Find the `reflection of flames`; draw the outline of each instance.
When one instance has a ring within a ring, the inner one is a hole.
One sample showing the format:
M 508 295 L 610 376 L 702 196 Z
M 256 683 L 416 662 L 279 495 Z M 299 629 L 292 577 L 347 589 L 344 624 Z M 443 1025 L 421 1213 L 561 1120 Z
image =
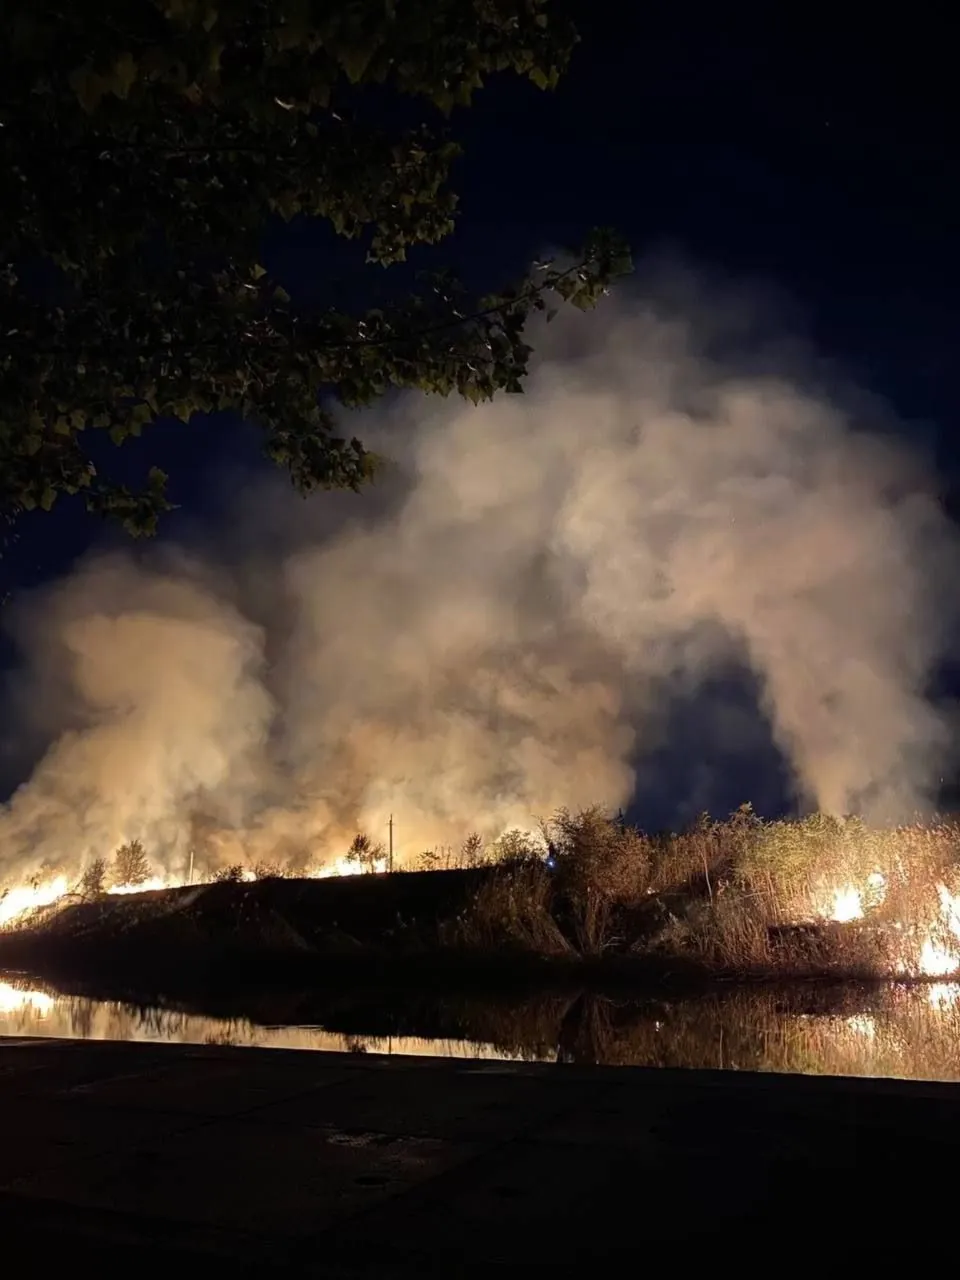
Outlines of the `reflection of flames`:
M 930 984 L 927 993 L 930 1005 L 934 1010 L 943 1011 L 950 1009 L 960 1003 L 960 984 L 955 982 L 949 983 L 942 982 Z
M 18 987 L 0 980 L 0 1013 L 6 1014 L 29 1010 L 40 1018 L 46 1017 L 54 1007 L 55 999 L 46 992 Z
M 849 1016 L 844 1020 L 847 1027 L 858 1035 L 869 1040 L 875 1038 L 877 1031 L 875 1018 L 869 1014 L 858 1014 Z

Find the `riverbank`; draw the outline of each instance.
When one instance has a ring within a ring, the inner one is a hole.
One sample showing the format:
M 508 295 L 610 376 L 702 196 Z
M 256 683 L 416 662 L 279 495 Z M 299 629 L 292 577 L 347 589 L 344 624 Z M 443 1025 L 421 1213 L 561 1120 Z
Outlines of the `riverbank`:
M 912 976 L 898 969 L 889 943 L 902 937 L 855 921 L 766 927 L 767 949 L 749 962 L 689 946 L 676 927 L 677 895 L 655 894 L 607 913 L 603 947 L 578 946 L 576 921 L 562 895 L 547 901 L 551 874 L 538 864 L 318 879 L 271 878 L 101 896 L 90 902 L 65 899 L 0 932 L 0 967 L 28 970 L 58 981 L 78 977 L 97 983 L 125 974 L 141 990 L 247 987 L 252 983 L 280 985 L 358 985 L 488 990 L 603 985 L 689 994 L 717 983 L 780 981 L 881 981 Z M 721 915 L 721 907 L 694 900 L 695 907 Z
M 573 815 L 561 809 L 545 827 L 540 846 L 518 837 L 493 857 L 468 849 L 470 866 L 449 870 L 292 879 L 266 869 L 224 868 L 213 882 L 139 893 L 125 882 L 92 890 L 87 876 L 85 900 L 65 894 L 0 933 L 0 965 L 65 972 L 210 973 L 238 980 L 269 974 L 279 981 L 404 974 L 407 981 L 545 982 L 549 975 L 682 986 L 716 981 L 941 979 L 960 975 L 960 826 L 954 821 L 875 831 L 857 820 L 816 815 L 794 822 L 762 823 L 746 805 L 724 822 L 703 819 L 684 833 L 651 837 L 591 808 Z
M 631 1262 L 659 1245 L 687 1259 L 742 1262 L 744 1245 L 775 1258 L 798 1232 L 829 1241 L 838 1264 L 874 1259 L 889 1251 L 891 1237 L 877 1221 L 877 1207 L 895 1202 L 897 1238 L 909 1234 L 917 1262 L 940 1246 L 935 1224 L 949 1219 L 953 1184 L 928 1172 L 948 1167 L 960 1096 L 957 1086 L 709 1072 L 682 1072 L 447 1061 L 212 1047 L 0 1041 L 0 1228 L 10 1257 L 42 1256 L 46 1266 L 105 1263 L 154 1274 L 176 1264 L 189 1274 L 224 1266 L 234 1275 L 408 1276 L 412 1275 L 577 1274 Z

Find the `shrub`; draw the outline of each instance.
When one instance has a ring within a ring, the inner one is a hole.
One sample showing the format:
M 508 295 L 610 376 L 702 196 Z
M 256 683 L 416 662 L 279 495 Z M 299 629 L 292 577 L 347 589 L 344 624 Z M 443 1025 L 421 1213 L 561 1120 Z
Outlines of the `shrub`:
M 215 872 L 213 878 L 214 882 L 219 883 L 238 883 L 244 881 L 245 877 L 245 868 L 239 864 L 230 865 L 222 867 Z
M 278 863 L 261 860 L 254 864 L 251 870 L 255 879 L 259 880 L 277 878 L 286 878 L 287 874 L 287 870 Z
M 562 808 L 542 827 L 555 867 L 555 891 L 562 900 L 562 909 L 575 946 L 583 954 L 598 954 L 612 942 L 611 927 L 618 908 L 633 906 L 645 896 L 650 883 L 652 860 L 649 841 L 635 829 L 605 816 L 597 806 L 575 813 Z
M 507 864 L 512 863 L 541 862 L 546 852 L 544 844 L 531 834 L 518 828 L 512 828 L 505 832 L 490 846 L 491 861 Z

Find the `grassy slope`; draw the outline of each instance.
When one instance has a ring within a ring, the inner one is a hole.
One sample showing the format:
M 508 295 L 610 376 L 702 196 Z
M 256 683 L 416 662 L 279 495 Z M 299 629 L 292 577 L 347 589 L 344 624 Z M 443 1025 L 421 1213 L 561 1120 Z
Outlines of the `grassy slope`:
M 901 962 L 916 954 L 921 936 L 954 937 L 941 909 L 946 885 L 960 898 L 960 824 L 952 822 L 879 830 L 817 814 L 798 822 L 765 824 L 743 809 L 724 822 L 702 821 L 682 834 L 651 838 L 587 809 L 576 816 L 561 811 L 553 823 L 554 871 L 534 856 L 469 869 L 315 880 L 268 879 L 246 883 L 221 883 L 58 906 L 0 937 L 0 965 L 48 970 L 165 973 L 216 969 L 233 980 L 282 971 L 286 974 L 374 973 L 386 980 L 400 970 L 438 981 L 438 974 L 499 970 L 515 977 L 548 967 L 558 973 L 618 968 L 636 977 L 856 977 L 873 980 L 911 971 Z M 811 923 L 810 906 L 851 885 L 865 887 L 878 872 L 883 893 L 861 898 L 863 921 Z

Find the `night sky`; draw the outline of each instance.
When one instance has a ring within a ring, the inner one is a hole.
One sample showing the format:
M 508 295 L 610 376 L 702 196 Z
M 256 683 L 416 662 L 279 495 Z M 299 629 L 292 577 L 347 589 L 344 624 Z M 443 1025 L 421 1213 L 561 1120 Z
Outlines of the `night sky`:
M 553 95 L 509 80 L 484 90 L 473 109 L 454 118 L 454 129 L 467 148 L 455 179 L 461 196 L 461 223 L 455 237 L 414 265 L 450 262 L 481 289 L 500 284 L 546 246 L 577 243 L 592 225 L 614 225 L 630 238 L 638 261 L 647 253 L 673 250 L 713 273 L 780 291 L 791 308 L 791 325 L 858 380 L 890 401 L 908 430 L 935 446 L 945 502 L 953 509 L 960 461 L 955 425 L 960 404 L 957 379 L 960 195 L 954 173 L 953 119 L 957 114 L 947 33 L 913 22 L 909 31 L 880 27 L 874 13 L 863 30 L 840 31 L 819 23 L 764 29 L 752 20 L 706 19 L 695 9 L 664 5 L 665 17 L 621 16 L 630 7 L 592 2 L 576 17 L 583 39 L 568 77 Z M 209 481 L 225 464 L 259 467 L 256 436 L 226 419 L 202 429 L 172 424 L 123 450 L 123 466 L 133 481 L 154 460 L 172 473 L 172 496 L 184 509 L 166 522 L 164 537 L 202 519 L 211 502 Z M 68 503 L 51 515 L 29 517 L 0 564 L 3 590 L 16 591 L 61 573 L 88 547 L 120 540 Z M 347 297 L 362 298 L 360 256 L 320 228 L 295 224 L 270 231 L 263 256 L 296 296 L 311 279 L 338 277 Z M 693 710 L 678 708 L 677 789 L 682 792 L 687 720 L 697 721 Z M 717 807 L 745 798 L 730 773 Z M 652 817 L 652 798 L 639 795 L 640 806 Z M 776 805 L 776 780 L 770 775 L 770 805 Z

